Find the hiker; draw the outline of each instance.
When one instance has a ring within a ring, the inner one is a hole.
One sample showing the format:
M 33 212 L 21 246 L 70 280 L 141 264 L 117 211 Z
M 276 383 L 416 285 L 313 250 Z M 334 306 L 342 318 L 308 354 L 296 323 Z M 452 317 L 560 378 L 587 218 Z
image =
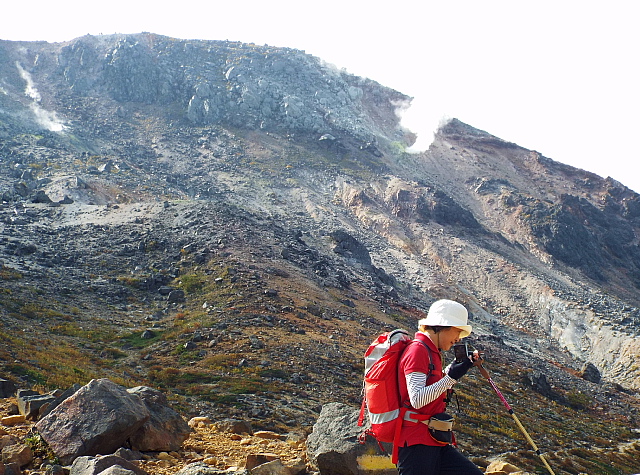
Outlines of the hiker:
M 407 347 L 400 359 L 398 375 L 401 400 L 410 402 L 410 407 L 406 413 L 402 424 L 398 447 L 398 467 L 399 475 L 435 475 L 440 474 L 475 475 L 483 473 L 474 464 L 457 450 L 451 428 L 453 423 L 452 418 L 445 413 L 447 401 L 453 387 L 467 372 L 472 366 L 482 364 L 477 351 L 471 356 L 465 356 L 461 362 L 454 362 L 443 371 L 441 351 L 447 351 L 463 338 L 469 336 L 473 328 L 467 324 L 469 314 L 463 304 L 450 300 L 438 300 L 431 305 L 426 318 L 419 320 L 414 342 Z

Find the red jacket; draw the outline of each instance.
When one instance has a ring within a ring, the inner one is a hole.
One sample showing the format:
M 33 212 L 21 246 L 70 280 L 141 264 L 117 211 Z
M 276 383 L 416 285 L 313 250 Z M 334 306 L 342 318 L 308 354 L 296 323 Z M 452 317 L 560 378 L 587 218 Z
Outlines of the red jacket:
M 406 349 L 401 357 L 399 365 L 399 388 L 402 401 L 410 405 L 406 379 L 407 373 L 419 372 L 429 375 L 426 384 L 430 385 L 440 380 L 443 376 L 441 355 L 438 349 L 429 337 L 423 333 L 417 332 L 414 338 L 428 345 L 431 350 L 431 362 L 434 366 L 433 370 L 429 370 L 430 359 L 429 352 L 425 346 L 418 342 L 412 342 Z M 399 442 L 400 446 L 422 444 L 426 445 L 439 446 L 444 445 L 431 437 L 427 425 L 421 422 L 408 421 L 405 416 Z M 431 416 L 446 411 L 446 391 L 434 401 L 419 409 L 409 408 L 409 411 Z

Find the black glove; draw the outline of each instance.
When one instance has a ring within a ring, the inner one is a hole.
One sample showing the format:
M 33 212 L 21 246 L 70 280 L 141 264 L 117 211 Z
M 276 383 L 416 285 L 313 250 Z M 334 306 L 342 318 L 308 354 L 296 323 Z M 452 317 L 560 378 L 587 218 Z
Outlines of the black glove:
M 452 363 L 449 369 L 448 374 L 452 379 L 458 380 L 464 376 L 473 365 L 473 363 L 470 358 L 466 358 L 461 362 L 456 362 Z

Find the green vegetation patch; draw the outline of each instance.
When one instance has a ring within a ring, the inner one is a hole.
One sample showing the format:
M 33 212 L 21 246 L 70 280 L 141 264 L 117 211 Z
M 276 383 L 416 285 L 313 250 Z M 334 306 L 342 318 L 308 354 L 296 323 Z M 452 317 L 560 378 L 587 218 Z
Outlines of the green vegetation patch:
M 41 372 L 34 369 L 24 364 L 20 363 L 13 363 L 5 365 L 5 370 L 16 377 L 28 379 L 31 383 L 36 384 L 44 384 L 47 379 L 45 375 Z
M 179 287 L 183 290 L 188 294 L 193 294 L 199 292 L 204 288 L 207 283 L 209 279 L 206 275 L 196 273 L 194 274 L 189 274 L 181 276 L 180 279 Z
M 104 328 L 86 328 L 80 324 L 75 322 L 66 322 L 56 325 L 51 328 L 52 333 L 60 335 L 84 339 L 93 342 L 100 342 L 111 341 L 115 338 L 116 334 L 115 330 Z
M 229 368 L 237 365 L 237 362 L 240 357 L 238 354 L 228 353 L 222 353 L 218 354 L 214 354 L 207 357 L 203 360 L 203 366 L 204 366 L 212 370 L 228 370 Z
M 57 311 L 50 308 L 45 307 L 37 303 L 26 303 L 17 311 L 21 316 L 33 319 L 40 319 L 44 320 L 52 318 L 63 318 L 65 315 L 62 313 Z
M 42 458 L 54 461 L 56 463 L 60 463 L 56 455 L 55 455 L 50 447 L 40 434 L 36 432 L 31 432 L 24 440 L 25 444 L 30 447 L 34 455 Z
M 149 380 L 153 383 L 163 387 L 172 387 L 178 389 L 185 390 L 188 385 L 198 385 L 215 383 L 220 380 L 220 377 L 210 373 L 194 371 L 187 371 L 176 368 L 163 368 L 155 365 L 149 372 Z
M 104 349 L 103 349 L 101 353 L 101 357 L 112 359 L 119 359 L 123 358 L 127 356 L 127 353 L 119 349 L 115 348 L 108 347 Z
M 163 339 L 164 331 L 161 331 L 154 330 L 144 338 L 142 336 L 145 332 L 135 332 L 124 336 L 120 338 L 123 347 L 126 347 L 140 349 L 145 348 L 158 341 Z
M 233 394 L 239 395 L 242 394 L 257 394 L 267 389 L 262 379 L 246 377 L 232 377 L 221 380 L 219 384 L 221 388 Z
M 124 285 L 133 289 L 139 289 L 140 285 L 143 280 L 141 277 L 121 276 L 120 276 L 116 278 L 118 282 L 122 283 Z
M 591 397 L 579 391 L 573 390 L 567 393 L 566 395 L 568 403 L 575 409 L 585 409 L 593 405 L 593 401 Z
M 273 378 L 285 380 L 288 379 L 288 375 L 285 370 L 279 369 L 264 369 L 259 371 L 259 376 L 267 378 Z

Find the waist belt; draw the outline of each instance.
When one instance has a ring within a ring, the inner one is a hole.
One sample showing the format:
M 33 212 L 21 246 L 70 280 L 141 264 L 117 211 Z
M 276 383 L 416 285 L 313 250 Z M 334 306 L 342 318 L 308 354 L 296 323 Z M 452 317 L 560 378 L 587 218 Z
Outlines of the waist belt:
M 404 417 L 405 421 L 416 423 L 423 423 L 432 429 L 442 431 L 451 431 L 453 427 L 454 418 L 446 415 L 448 417 L 442 417 L 443 414 L 439 414 L 435 416 L 410 411 L 406 411 Z
M 417 423 L 422 422 L 426 424 L 431 416 L 432 415 L 418 413 L 413 411 L 406 411 L 404 416 L 404 420 L 410 422 Z
M 453 422 L 454 422 L 453 418 L 447 420 L 443 420 L 432 418 L 425 422 L 429 428 L 440 431 L 451 431 L 453 427 Z

